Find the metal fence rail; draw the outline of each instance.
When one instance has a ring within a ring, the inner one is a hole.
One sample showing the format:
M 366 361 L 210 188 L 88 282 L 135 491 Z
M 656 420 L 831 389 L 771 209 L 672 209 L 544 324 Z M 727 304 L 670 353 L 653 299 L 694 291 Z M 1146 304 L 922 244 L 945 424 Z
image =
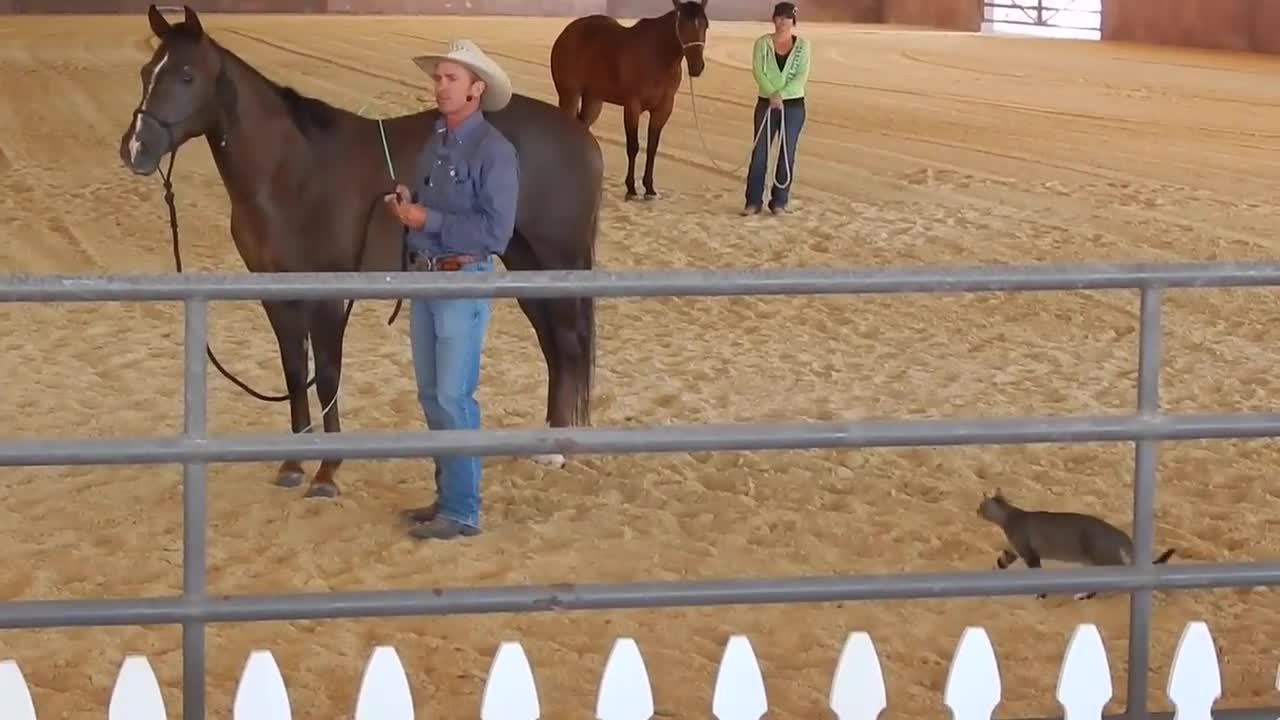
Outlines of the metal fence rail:
M 940 267 L 880 270 L 712 270 L 503 272 L 487 274 L 344 273 L 330 274 L 196 274 L 90 276 L 0 275 L 0 302 L 184 301 L 184 427 L 181 436 L 95 440 L 20 439 L 0 442 L 0 465 L 147 463 L 181 463 L 184 468 L 183 594 L 179 597 L 102 600 L 22 601 L 0 603 L 0 628 L 173 623 L 183 626 L 183 716 L 189 720 L 205 718 L 205 625 L 212 622 L 767 603 L 1120 591 L 1131 593 L 1127 712 L 1130 718 L 1145 718 L 1153 590 L 1280 585 L 1280 562 L 1152 566 L 1156 451 L 1161 440 L 1280 436 L 1280 413 L 1163 415 L 1158 410 L 1161 289 L 1280 286 L 1280 263 L 1188 263 L 1119 265 Z M 244 435 L 212 439 L 207 432 L 206 346 L 210 300 L 448 297 L 625 297 L 1105 290 L 1140 289 L 1137 414 L 1118 416 L 932 420 L 434 432 Z M 1133 530 L 1136 563 L 1129 567 L 1011 573 L 996 571 L 513 587 L 209 597 L 206 587 L 207 463 L 276 460 L 292 456 L 370 458 L 450 454 L 609 453 L 1077 442 L 1130 441 L 1135 443 Z

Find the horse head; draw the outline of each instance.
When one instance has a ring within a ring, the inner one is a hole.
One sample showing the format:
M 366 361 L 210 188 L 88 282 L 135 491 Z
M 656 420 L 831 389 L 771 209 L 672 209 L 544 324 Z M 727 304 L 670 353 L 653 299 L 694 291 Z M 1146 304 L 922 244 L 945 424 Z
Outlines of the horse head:
M 141 98 L 121 139 L 119 152 L 124 165 L 137 175 L 149 175 L 156 170 L 162 157 L 175 151 L 189 139 L 209 133 L 217 127 L 224 75 L 222 56 L 203 30 L 199 17 L 190 7 L 184 6 L 185 16 L 183 23 L 171 24 L 152 3 L 148 11 L 151 30 L 160 41 L 150 59 L 140 68 Z
M 676 32 L 691 76 L 698 77 L 702 74 L 705 66 L 703 55 L 709 21 L 705 11 L 707 0 L 671 0 L 677 12 L 676 19 Z

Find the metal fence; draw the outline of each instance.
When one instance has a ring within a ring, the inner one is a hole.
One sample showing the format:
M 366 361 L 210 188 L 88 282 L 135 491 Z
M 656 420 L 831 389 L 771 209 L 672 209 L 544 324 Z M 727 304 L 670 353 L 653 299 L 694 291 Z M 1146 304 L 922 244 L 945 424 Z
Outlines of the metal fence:
M 508 612 L 1021 595 L 1038 593 L 1125 592 L 1131 594 L 1127 711 L 1131 718 L 1145 717 L 1153 590 L 1278 585 L 1280 562 L 1152 565 L 1157 443 L 1163 440 L 1250 438 L 1280 436 L 1280 413 L 1162 414 L 1158 408 L 1162 288 L 1280 286 L 1280 263 L 1190 263 L 1119 265 L 943 267 L 877 270 L 678 271 L 571 271 L 434 274 L 409 273 L 116 275 L 112 276 L 0 275 L 0 302 L 183 301 L 185 309 L 184 360 L 184 431 L 178 436 L 123 439 L 29 439 L 0 441 L 0 466 L 181 463 L 184 468 L 183 594 L 175 597 L 0 602 L 0 628 L 41 628 L 176 623 L 183 627 L 183 718 L 197 720 L 205 717 L 205 625 L 218 622 Z M 207 435 L 206 354 L 209 301 L 326 298 L 389 299 L 416 297 L 615 297 L 847 294 L 1103 290 L 1140 289 L 1137 409 L 1130 415 L 882 421 L 651 426 L 647 427 L 373 433 Z M 453 453 L 482 455 L 571 454 L 1093 442 L 1135 442 L 1133 525 L 1136 557 L 1134 566 L 1013 573 L 994 571 L 494 587 L 210 597 L 206 589 L 207 463 L 274 460 L 290 457 L 400 458 Z

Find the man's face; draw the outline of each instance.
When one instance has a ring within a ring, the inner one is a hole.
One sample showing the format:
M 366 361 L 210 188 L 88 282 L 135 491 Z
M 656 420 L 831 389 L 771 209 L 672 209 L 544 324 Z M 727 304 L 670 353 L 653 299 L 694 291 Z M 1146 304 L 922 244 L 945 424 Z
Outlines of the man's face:
M 452 61 L 442 61 L 437 64 L 433 77 L 435 101 L 441 112 L 449 114 L 465 109 L 469 103 L 467 99 L 468 94 L 472 95 L 473 101 L 478 100 L 484 84 L 474 77 L 466 67 Z

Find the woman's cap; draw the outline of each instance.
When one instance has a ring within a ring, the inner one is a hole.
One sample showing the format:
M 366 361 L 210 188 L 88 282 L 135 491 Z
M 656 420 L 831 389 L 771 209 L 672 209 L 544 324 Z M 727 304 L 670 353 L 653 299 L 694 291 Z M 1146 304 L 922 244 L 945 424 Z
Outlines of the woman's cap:
M 783 1 L 777 3 L 774 7 L 772 15 L 773 18 L 782 17 L 786 17 L 796 20 L 796 5 L 792 2 Z

